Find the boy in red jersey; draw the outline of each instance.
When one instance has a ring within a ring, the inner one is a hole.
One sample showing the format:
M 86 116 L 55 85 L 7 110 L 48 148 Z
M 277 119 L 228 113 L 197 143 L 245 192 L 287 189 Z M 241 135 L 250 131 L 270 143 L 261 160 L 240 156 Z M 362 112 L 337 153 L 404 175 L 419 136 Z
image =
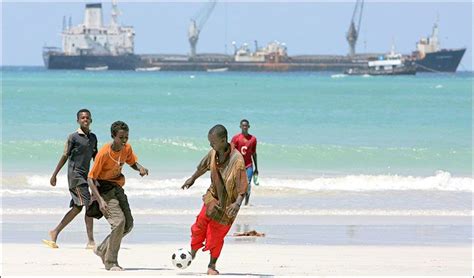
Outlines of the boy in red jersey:
M 242 155 L 244 159 L 248 181 L 248 186 L 244 204 L 248 205 L 251 192 L 251 180 L 254 175 L 258 175 L 257 156 L 256 149 L 257 145 L 257 141 L 256 137 L 248 133 L 248 129 L 250 128 L 249 120 L 243 119 L 240 123 L 241 133 L 237 134 L 232 138 L 231 142 L 235 147 Z M 255 169 L 253 168 L 253 164 L 255 164 Z

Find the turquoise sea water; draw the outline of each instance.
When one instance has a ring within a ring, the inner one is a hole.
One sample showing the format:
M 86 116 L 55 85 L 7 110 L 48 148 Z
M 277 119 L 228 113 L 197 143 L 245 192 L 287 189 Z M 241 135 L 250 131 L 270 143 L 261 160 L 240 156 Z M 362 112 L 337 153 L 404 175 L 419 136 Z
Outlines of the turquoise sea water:
M 143 163 L 160 174 L 189 172 L 208 148 L 207 130 L 215 124 L 222 123 L 227 127 L 231 136 L 239 132 L 238 123 L 243 117 L 250 120 L 252 133 L 259 139 L 258 151 L 262 173 L 290 175 L 295 173 L 312 176 L 323 174 L 394 174 L 427 176 L 441 170 L 462 176 L 472 176 L 472 73 L 459 73 L 455 75 L 420 74 L 413 77 L 345 77 L 328 73 L 229 73 L 157 72 L 149 73 L 123 72 L 47 71 L 40 68 L 4 68 L 2 92 L 3 130 L 2 142 L 5 172 L 52 171 L 67 135 L 76 129 L 75 112 L 84 106 L 93 112 L 93 130 L 98 136 L 100 146 L 110 140 L 109 127 L 114 120 L 124 120 L 131 127 L 130 142 Z
M 344 215 L 352 213 L 387 215 L 470 215 L 472 199 L 472 73 L 442 74 L 422 74 L 406 77 L 352 77 L 331 73 L 239 73 L 161 72 L 121 72 L 47 71 L 42 68 L 15 68 L 2 69 L 2 190 L 4 213 L 48 214 L 57 211 L 63 212 L 69 201 L 64 169 L 60 175 L 57 189 L 49 187 L 49 178 L 62 152 L 67 135 L 77 129 L 76 112 L 82 108 L 91 109 L 93 118 L 92 127 L 101 145 L 110 141 L 109 126 L 114 120 L 123 120 L 130 125 L 130 142 L 143 165 L 149 168 L 151 175 L 141 180 L 133 171 L 126 169 L 127 191 L 138 213 L 174 214 L 183 212 L 183 206 L 191 209 L 184 214 L 193 215 L 200 202 L 200 196 L 209 184 L 208 177 L 203 177 L 192 190 L 183 192 L 179 188 L 208 150 L 207 131 L 218 122 L 227 126 L 230 136 L 239 132 L 239 121 L 245 117 L 251 122 L 250 132 L 258 137 L 258 155 L 261 186 L 254 189 L 253 201 L 262 206 L 250 213 L 294 215 Z

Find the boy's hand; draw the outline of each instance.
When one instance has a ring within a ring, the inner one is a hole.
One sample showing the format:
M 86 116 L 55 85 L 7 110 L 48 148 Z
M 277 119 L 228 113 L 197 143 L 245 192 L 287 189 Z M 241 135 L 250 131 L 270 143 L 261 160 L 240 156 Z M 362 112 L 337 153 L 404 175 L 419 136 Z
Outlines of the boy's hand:
M 232 217 L 234 217 L 236 215 L 240 208 L 240 205 L 236 202 L 232 203 L 226 210 L 227 215 L 228 215 Z
M 100 197 L 98 200 L 99 204 L 99 208 L 102 213 L 105 217 L 109 217 L 108 207 L 106 202 Z
M 146 175 L 148 175 L 148 169 L 147 169 L 143 167 L 141 167 L 139 171 L 140 176 L 142 176 L 142 177 Z
M 52 186 L 56 186 L 56 182 L 57 180 L 55 175 L 53 175 L 50 180 L 51 187 Z
M 182 187 L 180 188 L 184 189 L 182 190 L 190 188 L 194 183 L 194 179 L 192 178 L 188 178 L 190 179 L 186 180 Z

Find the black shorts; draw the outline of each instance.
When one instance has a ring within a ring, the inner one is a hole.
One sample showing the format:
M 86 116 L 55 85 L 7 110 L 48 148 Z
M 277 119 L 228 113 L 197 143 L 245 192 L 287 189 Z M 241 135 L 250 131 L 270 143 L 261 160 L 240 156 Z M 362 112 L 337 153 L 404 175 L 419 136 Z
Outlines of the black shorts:
M 91 195 L 89 191 L 89 188 L 87 184 L 82 184 L 70 189 L 69 190 L 72 198 L 70 202 L 70 207 L 76 206 L 80 207 L 85 206 L 87 207 L 90 203 Z

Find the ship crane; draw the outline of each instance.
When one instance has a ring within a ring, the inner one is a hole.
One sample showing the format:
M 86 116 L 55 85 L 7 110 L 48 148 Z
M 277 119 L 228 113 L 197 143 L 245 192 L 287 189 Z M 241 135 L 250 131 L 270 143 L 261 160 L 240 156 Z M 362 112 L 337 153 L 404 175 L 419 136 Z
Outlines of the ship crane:
M 355 53 L 355 48 L 357 41 L 360 29 L 364 2 L 363 0 L 357 0 L 356 3 L 353 13 L 349 29 L 346 35 L 346 38 L 349 44 L 350 50 L 349 55 L 354 57 Z M 357 20 L 357 27 L 356 29 L 355 23 Z
M 217 3 L 217 0 L 210 0 L 206 5 L 201 8 L 196 15 L 192 19 L 188 31 L 188 38 L 191 48 L 190 57 L 193 58 L 196 56 L 196 47 L 199 37 L 200 32 L 209 18 L 211 14 Z

